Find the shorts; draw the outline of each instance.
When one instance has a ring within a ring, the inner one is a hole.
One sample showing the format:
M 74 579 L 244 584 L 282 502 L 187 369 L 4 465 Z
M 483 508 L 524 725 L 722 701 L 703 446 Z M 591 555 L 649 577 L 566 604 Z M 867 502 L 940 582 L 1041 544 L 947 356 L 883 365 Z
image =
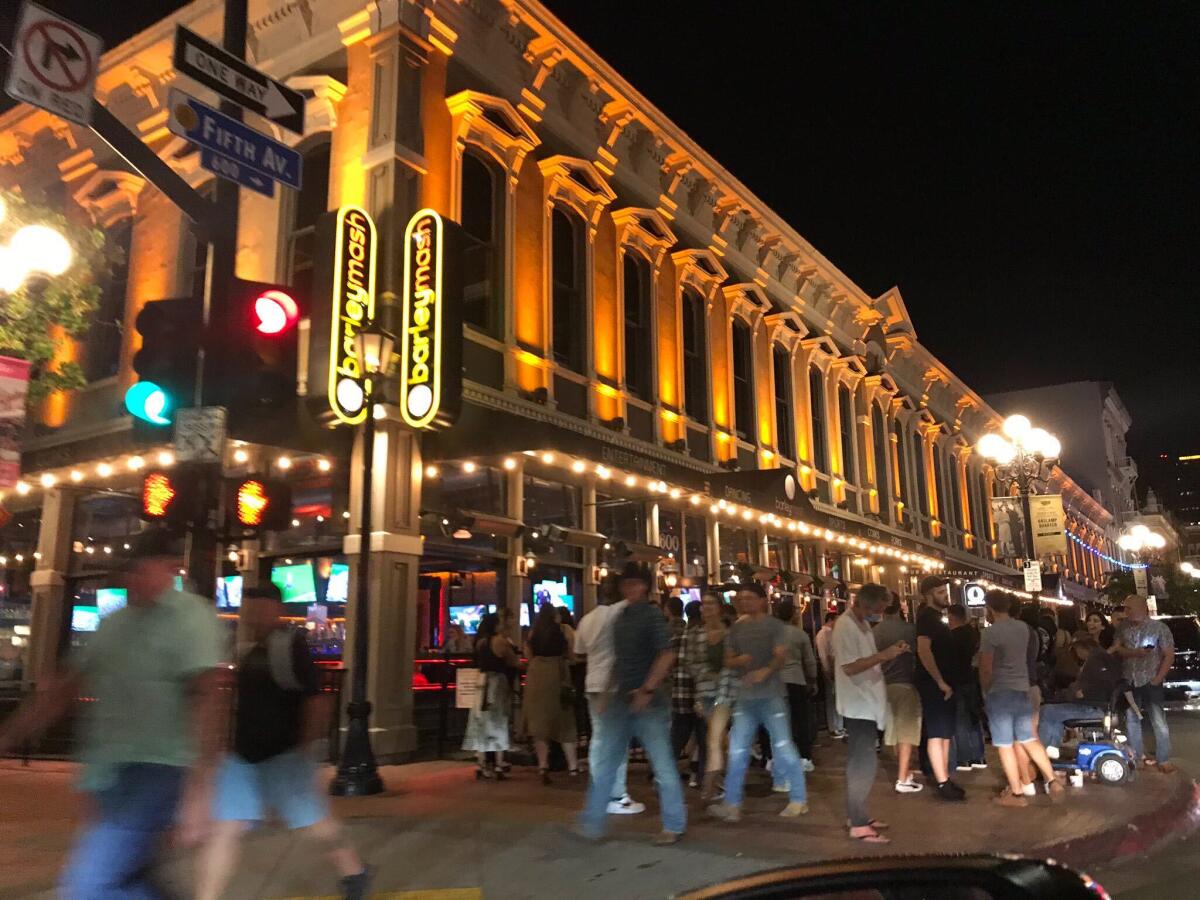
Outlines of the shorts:
M 884 738 L 885 744 L 889 746 L 900 744 L 915 746 L 920 745 L 922 718 L 922 711 L 920 698 L 914 686 L 905 682 L 886 685 L 888 715 Z
M 936 684 L 931 683 L 927 685 L 923 683 L 917 689 L 920 697 L 924 734 L 927 739 L 952 739 L 956 732 L 956 703 L 953 695 L 947 700 Z
M 250 763 L 235 754 L 228 754 L 222 762 L 216 776 L 213 800 L 213 818 L 217 821 L 242 821 L 259 822 L 265 820 L 268 811 L 274 812 L 289 829 L 307 828 L 329 817 L 329 807 L 325 795 L 317 789 L 316 764 L 302 751 L 292 750 L 256 763 Z
M 989 693 L 985 700 L 987 716 L 993 745 L 997 747 L 1010 747 L 1014 742 L 1025 743 L 1032 741 L 1035 736 L 1033 730 L 1033 708 L 1028 691 L 1004 690 L 997 690 Z

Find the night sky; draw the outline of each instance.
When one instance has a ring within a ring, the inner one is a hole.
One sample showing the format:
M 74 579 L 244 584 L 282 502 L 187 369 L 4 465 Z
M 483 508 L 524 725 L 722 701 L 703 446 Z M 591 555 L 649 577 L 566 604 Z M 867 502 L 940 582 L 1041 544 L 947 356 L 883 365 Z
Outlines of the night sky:
M 872 296 L 899 285 L 922 342 L 979 393 L 1081 379 L 1112 380 L 1134 416 L 1131 446 L 1139 457 L 1165 449 L 1200 452 L 1200 398 L 1195 365 L 1200 336 L 1193 262 L 1200 220 L 1200 4 L 735 3 L 674 0 L 547 0 L 547 5 L 635 86 Z M 180 4 L 131 0 L 118 6 L 129 19 L 118 26 L 109 21 L 113 8 L 90 0 L 47 1 L 114 42 Z

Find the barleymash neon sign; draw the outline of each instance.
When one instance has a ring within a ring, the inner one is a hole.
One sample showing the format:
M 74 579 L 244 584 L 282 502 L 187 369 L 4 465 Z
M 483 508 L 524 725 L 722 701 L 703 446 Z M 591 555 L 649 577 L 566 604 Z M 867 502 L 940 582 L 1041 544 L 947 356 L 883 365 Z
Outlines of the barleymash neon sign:
M 406 424 L 415 429 L 447 427 L 457 419 L 461 403 L 461 362 L 462 324 L 457 292 L 448 286 L 456 281 L 457 270 L 447 271 L 447 225 L 436 211 L 426 208 L 415 213 L 406 227 L 404 238 L 404 283 L 401 333 L 399 337 L 401 362 L 399 402 L 401 417 Z
M 355 425 L 364 421 L 367 412 L 369 384 L 355 348 L 355 335 L 371 322 L 375 315 L 376 226 L 364 209 L 348 205 L 337 212 L 333 275 L 332 320 L 328 377 L 328 400 L 334 415 L 343 423 Z

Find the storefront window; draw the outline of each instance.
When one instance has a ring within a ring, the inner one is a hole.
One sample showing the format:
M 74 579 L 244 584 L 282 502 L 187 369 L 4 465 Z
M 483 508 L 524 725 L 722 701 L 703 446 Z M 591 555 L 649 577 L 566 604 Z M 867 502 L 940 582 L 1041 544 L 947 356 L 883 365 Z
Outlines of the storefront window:
M 548 540 L 545 526 L 556 525 L 568 528 L 579 528 L 581 521 L 581 491 L 578 487 L 546 481 L 529 476 L 524 477 L 524 512 L 523 517 L 526 527 L 526 548 L 531 551 L 540 564 L 544 561 L 582 563 L 582 548 L 564 543 Z
M 774 536 L 769 536 L 767 542 L 767 563 L 769 567 L 783 571 L 790 570 L 789 557 L 787 551 L 787 544 L 784 540 Z
M 448 465 L 442 469 L 438 477 L 425 479 L 422 488 L 422 504 L 424 508 L 444 513 L 453 513 L 459 510 L 471 510 L 501 515 L 506 514 L 506 475 L 501 469 L 480 466 L 470 473 L 457 466 Z
M 340 548 L 349 526 L 349 513 L 348 480 L 327 474 L 315 474 L 311 477 L 294 479 L 291 483 L 292 493 L 292 520 L 289 528 L 278 531 L 263 532 L 260 537 L 263 552 L 267 554 L 322 550 L 335 547 Z
M 719 528 L 719 544 L 720 562 L 724 565 L 750 564 L 754 561 L 753 548 L 754 532 L 746 529 L 722 524 Z
M 615 544 L 620 541 L 644 543 L 646 532 L 646 509 L 643 501 L 632 501 L 597 493 L 597 507 L 596 512 L 597 530 L 608 538 L 609 544 Z
M 673 510 L 659 509 L 659 537 L 658 544 L 671 560 L 678 562 L 683 548 L 683 517 L 681 512 Z
M 707 580 L 707 541 L 706 537 L 707 523 L 703 517 L 695 516 L 686 516 L 684 523 L 685 550 L 682 569 L 683 575 L 698 584 Z

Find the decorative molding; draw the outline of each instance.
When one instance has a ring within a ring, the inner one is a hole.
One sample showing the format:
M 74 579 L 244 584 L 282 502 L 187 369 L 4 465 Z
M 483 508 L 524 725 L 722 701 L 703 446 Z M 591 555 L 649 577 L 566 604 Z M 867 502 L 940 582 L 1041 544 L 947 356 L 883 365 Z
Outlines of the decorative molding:
M 770 301 L 760 286 L 754 283 L 739 283 L 723 287 L 722 292 L 726 300 L 731 319 L 741 315 L 755 330 L 761 321 L 771 309 Z
M 679 241 L 663 217 L 655 210 L 643 208 L 627 207 L 611 212 L 616 229 L 617 247 L 634 247 L 644 254 L 652 263 L 655 271 L 659 271 L 666 252 Z
M 676 270 L 677 282 L 679 286 L 690 286 L 697 290 L 706 299 L 710 312 L 713 300 L 720 285 L 729 279 L 729 274 L 710 250 L 682 250 L 671 254 Z
M 540 139 L 514 106 L 502 98 L 465 89 L 445 100 L 452 118 L 452 131 L 455 142 L 455 152 L 460 155 L 468 145 L 475 146 L 489 154 L 505 171 L 511 183 L 515 187 L 525 157 L 540 144 Z
M 602 212 L 617 196 L 590 161 L 563 155 L 557 155 L 540 161 L 538 165 L 544 177 L 547 208 L 558 202 L 573 209 L 588 223 L 590 235 L 594 236 Z
M 106 228 L 118 221 L 136 215 L 138 197 L 146 182 L 142 177 L 128 172 L 109 170 L 95 170 L 73 193 L 73 200 L 89 213 L 99 227 Z

